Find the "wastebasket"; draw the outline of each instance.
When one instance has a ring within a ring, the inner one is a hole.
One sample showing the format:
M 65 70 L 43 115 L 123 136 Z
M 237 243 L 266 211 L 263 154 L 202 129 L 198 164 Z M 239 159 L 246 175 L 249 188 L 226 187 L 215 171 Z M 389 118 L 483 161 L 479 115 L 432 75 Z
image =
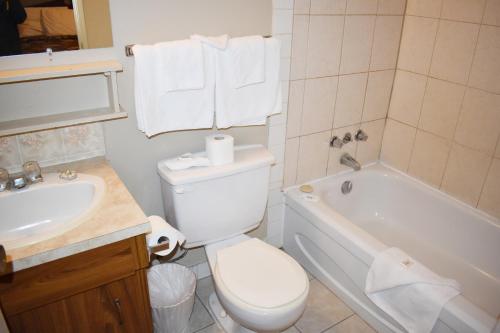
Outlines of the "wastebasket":
M 153 325 L 155 333 L 184 333 L 188 332 L 188 322 L 193 309 L 196 280 L 195 274 L 187 268 L 177 264 L 168 263 L 152 266 L 147 273 L 149 288 L 150 301 L 152 309 Z

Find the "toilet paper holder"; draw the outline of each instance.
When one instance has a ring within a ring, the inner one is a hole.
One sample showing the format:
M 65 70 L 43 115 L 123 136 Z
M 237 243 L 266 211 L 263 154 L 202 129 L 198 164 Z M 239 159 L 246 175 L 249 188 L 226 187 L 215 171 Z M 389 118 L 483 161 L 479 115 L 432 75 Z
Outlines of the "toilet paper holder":
M 150 252 L 153 253 L 158 251 L 162 251 L 167 250 L 170 248 L 170 242 L 167 236 L 162 236 L 160 238 L 159 236 L 158 242 L 156 245 L 150 246 L 149 247 Z

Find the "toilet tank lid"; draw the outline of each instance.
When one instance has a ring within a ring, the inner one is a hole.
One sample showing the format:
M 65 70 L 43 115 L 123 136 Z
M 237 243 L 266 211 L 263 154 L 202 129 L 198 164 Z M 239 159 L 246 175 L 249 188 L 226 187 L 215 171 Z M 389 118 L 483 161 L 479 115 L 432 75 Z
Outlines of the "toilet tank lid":
M 159 174 L 166 182 L 172 185 L 179 185 L 203 181 L 226 176 L 242 172 L 267 166 L 272 164 L 276 161 L 274 157 L 263 145 L 243 145 L 234 147 L 234 163 L 218 166 L 212 166 L 194 167 L 187 169 L 174 171 L 168 168 L 165 164 L 166 159 L 158 162 L 157 166 Z M 196 156 L 206 156 L 206 152 L 192 154 Z

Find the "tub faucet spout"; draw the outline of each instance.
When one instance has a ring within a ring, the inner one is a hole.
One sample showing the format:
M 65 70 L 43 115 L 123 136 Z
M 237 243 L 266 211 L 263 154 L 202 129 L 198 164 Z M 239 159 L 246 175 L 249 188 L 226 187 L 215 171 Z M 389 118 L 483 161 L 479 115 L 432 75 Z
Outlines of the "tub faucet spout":
M 356 171 L 358 171 L 362 168 L 361 167 L 358 161 L 356 161 L 349 153 L 345 153 L 341 156 L 340 161 L 340 163 L 349 167 L 350 167 Z

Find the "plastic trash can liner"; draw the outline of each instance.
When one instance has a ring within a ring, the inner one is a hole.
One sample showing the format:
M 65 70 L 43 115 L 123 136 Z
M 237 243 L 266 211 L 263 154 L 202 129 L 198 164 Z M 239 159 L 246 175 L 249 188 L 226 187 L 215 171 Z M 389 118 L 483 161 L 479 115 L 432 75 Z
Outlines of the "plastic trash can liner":
M 196 284 L 196 277 L 194 273 L 186 267 L 177 264 L 169 263 L 152 266 L 149 270 L 147 274 L 149 289 L 150 301 L 152 309 L 153 325 L 155 333 L 187 333 L 189 319 L 193 309 Z

